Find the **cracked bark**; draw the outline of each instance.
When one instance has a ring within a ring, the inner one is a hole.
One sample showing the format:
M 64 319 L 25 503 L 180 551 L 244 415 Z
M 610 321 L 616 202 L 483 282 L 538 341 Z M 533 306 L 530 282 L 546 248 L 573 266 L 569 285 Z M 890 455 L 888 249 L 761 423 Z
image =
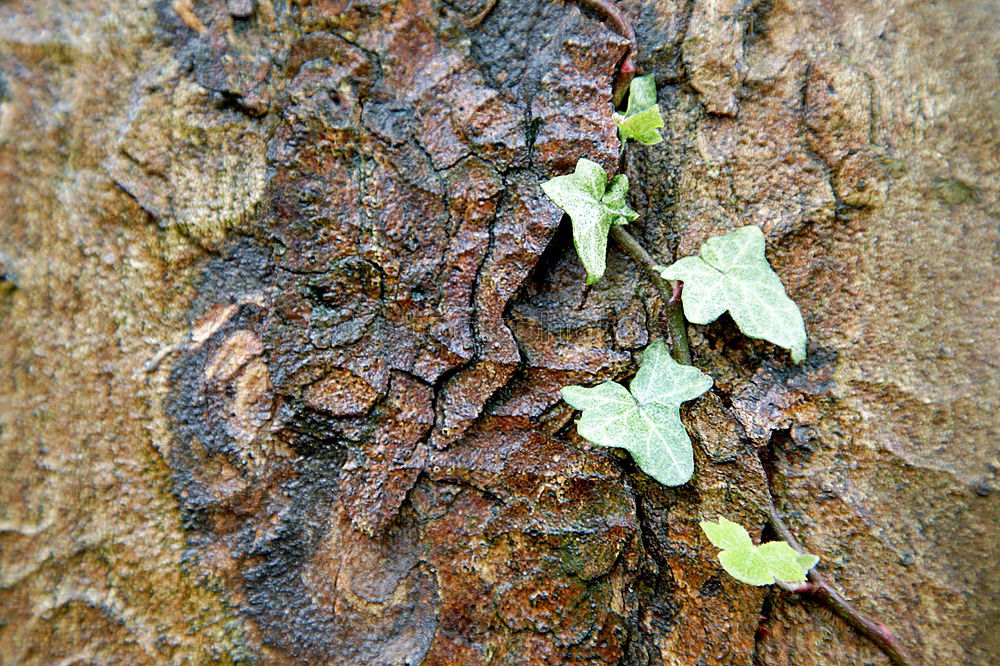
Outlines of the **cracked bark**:
M 487 2 L 203 2 L 82 4 L 72 16 L 56 1 L 0 5 L 0 453 L 0 661 L 31 664 L 63 661 L 337 663 L 879 663 L 883 656 L 834 617 L 776 599 L 764 627 L 757 623 L 764 593 L 726 579 L 698 529 L 698 520 L 719 515 L 763 529 L 770 481 L 779 510 L 852 604 L 890 624 L 919 662 L 986 663 L 998 652 L 992 628 L 996 516 L 994 264 L 990 256 L 997 203 L 996 136 L 984 119 L 997 115 L 988 2 L 919 9 L 771 1 L 743 11 L 732 2 L 620 3 L 636 29 L 640 70 L 657 73 L 667 118 L 665 145 L 630 148 L 631 204 L 644 215 L 630 229 L 658 263 L 694 252 L 706 237 L 754 222 L 767 232 L 770 259 L 806 315 L 811 358 L 795 368 L 780 351 L 742 337 L 727 320 L 691 329 L 694 362 L 717 379 L 715 388 L 683 415 L 696 442 L 697 476 L 684 488 L 661 488 L 624 457 L 579 440 L 557 388 L 630 376 L 664 301 L 628 257 L 612 248 L 606 279 L 586 290 L 567 228 L 536 186 L 586 156 L 613 170 L 620 155 L 609 108 L 614 76 L 629 43 L 576 3 L 501 0 L 479 19 Z

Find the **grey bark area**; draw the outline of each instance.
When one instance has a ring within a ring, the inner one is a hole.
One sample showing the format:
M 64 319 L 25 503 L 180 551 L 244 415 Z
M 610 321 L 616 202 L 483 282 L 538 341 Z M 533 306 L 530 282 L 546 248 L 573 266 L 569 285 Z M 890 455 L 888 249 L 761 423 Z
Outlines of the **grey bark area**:
M 660 487 L 617 452 L 581 441 L 559 387 L 630 377 L 664 305 L 636 268 L 613 247 L 606 278 L 587 289 L 565 222 L 537 185 L 587 157 L 617 171 L 619 147 L 611 116 L 611 82 L 627 44 L 587 8 L 552 0 L 483 0 L 7 1 L 0 8 L 0 663 L 663 664 L 882 664 L 886 658 L 829 612 L 772 590 L 743 586 L 723 573 L 697 522 L 723 514 L 763 538 L 768 498 L 848 599 L 892 627 L 921 664 L 989 664 L 998 659 L 998 313 L 1000 101 L 995 2 L 622 1 L 636 28 L 640 70 L 655 73 L 667 123 L 663 145 L 629 148 L 630 204 L 643 215 L 630 228 L 659 262 L 694 253 L 705 238 L 751 223 L 766 231 L 769 259 L 806 315 L 810 358 L 796 367 L 780 349 L 742 337 L 728 318 L 690 330 L 696 364 L 715 378 L 715 388 L 683 412 L 695 445 L 697 472 L 683 488 Z

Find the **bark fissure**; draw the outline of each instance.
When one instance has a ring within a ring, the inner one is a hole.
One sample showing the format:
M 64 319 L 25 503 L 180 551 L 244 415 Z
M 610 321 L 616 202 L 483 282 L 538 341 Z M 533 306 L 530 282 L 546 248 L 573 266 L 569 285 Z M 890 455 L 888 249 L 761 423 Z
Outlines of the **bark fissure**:
M 459 25 L 487 4 L 476 0 L 369 2 L 209 0 L 151 3 L 63 3 L 2 3 L 0 50 L 0 396 L 0 661 L 46 664 L 78 660 L 123 663 L 703 663 L 861 663 L 881 658 L 869 640 L 782 595 L 756 638 L 762 593 L 723 576 L 696 523 L 715 514 L 753 525 L 769 488 L 754 453 L 775 433 L 769 471 L 778 507 L 796 507 L 795 525 L 847 598 L 893 623 L 901 644 L 926 663 L 986 663 L 997 650 L 990 596 L 997 504 L 994 433 L 995 308 L 983 287 L 992 279 L 995 141 L 983 119 L 996 118 L 993 6 L 984 0 L 891 13 L 878 4 L 843 3 L 834 10 L 805 2 L 693 2 L 620 4 L 644 46 L 637 56 L 607 15 L 574 2 L 502 1 L 472 30 Z M 771 346 L 739 337 L 729 321 L 689 329 L 691 348 L 717 388 L 683 409 L 697 457 L 695 478 L 683 488 L 660 488 L 626 459 L 580 440 L 558 389 L 629 377 L 668 300 L 614 243 L 604 279 L 588 288 L 564 226 L 537 186 L 587 156 L 612 173 L 620 157 L 609 102 L 631 60 L 658 78 L 666 123 L 661 147 L 630 147 L 631 206 L 643 211 L 640 240 L 657 260 L 693 253 L 704 239 L 750 222 L 766 230 L 772 264 L 807 315 L 811 360 L 794 369 Z M 432 447 L 446 407 L 460 433 L 442 449 Z M 942 343 L 935 329 L 962 330 Z

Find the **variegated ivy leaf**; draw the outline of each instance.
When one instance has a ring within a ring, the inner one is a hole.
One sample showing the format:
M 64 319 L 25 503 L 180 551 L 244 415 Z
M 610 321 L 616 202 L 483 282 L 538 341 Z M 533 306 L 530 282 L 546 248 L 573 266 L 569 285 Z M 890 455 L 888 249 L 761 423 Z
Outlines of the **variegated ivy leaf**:
M 625 114 L 613 113 L 613 119 L 618 127 L 620 140 L 623 144 L 630 138 L 646 145 L 654 145 L 659 143 L 663 140 L 659 130 L 664 124 L 657 101 L 657 95 L 654 75 L 646 75 L 635 78 L 631 81 L 627 106 Z
M 681 403 L 696 398 L 711 387 L 712 379 L 694 367 L 678 364 L 670 355 L 662 341 L 656 341 L 644 351 L 640 367 L 628 390 L 616 382 L 608 381 L 591 388 L 569 386 L 562 389 L 561 393 L 566 402 L 583 412 L 577 424 L 579 434 L 596 445 L 625 448 L 643 471 L 665 485 L 674 486 L 686 483 L 694 472 L 693 452 L 690 440 L 680 419 L 679 408 Z
M 616 175 L 608 186 L 606 171 L 598 164 L 586 159 L 580 159 L 573 174 L 553 178 L 540 185 L 546 195 L 571 217 L 574 243 L 579 257 L 587 272 L 587 285 L 599 280 L 605 272 L 607 240 L 610 229 L 613 225 L 625 224 L 636 219 L 639 215 L 627 205 L 625 198 L 628 188 L 628 177 L 622 174 Z
M 745 226 L 731 233 L 709 239 L 701 246 L 700 255 L 683 258 L 660 272 L 665 279 L 683 281 L 682 302 L 686 318 L 693 323 L 708 324 L 728 310 L 740 330 L 749 337 L 763 339 L 790 350 L 793 362 L 799 363 L 806 358 L 806 334 L 803 319 L 798 307 L 787 295 L 779 277 L 770 267 L 765 257 L 763 232 L 756 226 Z
M 788 582 L 800 582 L 806 580 L 808 572 L 819 560 L 818 556 L 797 553 L 786 541 L 774 541 L 755 546 L 746 530 L 741 525 L 720 517 L 718 524 L 703 520 L 700 525 L 712 544 L 721 549 L 719 559 L 724 569 L 732 576 L 742 582 L 759 586 L 774 583 L 776 579 Z

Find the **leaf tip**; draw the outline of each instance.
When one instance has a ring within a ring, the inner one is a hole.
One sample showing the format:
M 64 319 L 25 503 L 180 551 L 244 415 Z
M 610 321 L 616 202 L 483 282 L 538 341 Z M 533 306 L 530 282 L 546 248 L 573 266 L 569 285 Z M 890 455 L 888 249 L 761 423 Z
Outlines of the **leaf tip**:
M 679 464 L 669 469 L 669 471 L 665 472 L 654 469 L 651 471 L 644 470 L 654 479 L 665 486 L 672 487 L 683 485 L 690 481 L 694 473 L 693 456 L 689 464 Z
M 805 360 L 807 355 L 806 351 L 806 347 L 805 343 L 800 343 L 792 347 L 791 351 L 791 355 L 792 361 L 796 364 L 800 364 Z
M 796 559 L 796 563 L 800 566 L 805 574 L 808 574 L 811 569 L 818 564 L 820 558 L 818 556 L 810 554 L 799 554 Z

